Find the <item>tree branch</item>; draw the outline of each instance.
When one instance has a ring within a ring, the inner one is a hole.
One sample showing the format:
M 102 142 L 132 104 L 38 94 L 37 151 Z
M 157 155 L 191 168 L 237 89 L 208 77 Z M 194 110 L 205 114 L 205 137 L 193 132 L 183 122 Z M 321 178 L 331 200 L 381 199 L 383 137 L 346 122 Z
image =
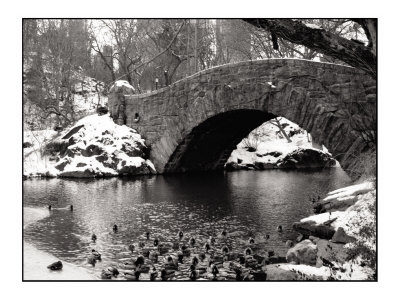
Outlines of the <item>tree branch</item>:
M 376 79 L 377 75 L 377 64 L 376 53 L 372 48 L 342 37 L 334 33 L 329 32 L 323 29 L 310 28 L 301 22 L 288 19 L 244 19 L 244 21 L 257 27 L 268 31 L 281 38 L 296 44 L 300 44 L 318 52 L 340 60 L 350 65 L 367 73 Z M 367 21 L 368 28 L 373 28 L 369 31 L 374 31 L 374 19 L 366 19 L 373 22 Z

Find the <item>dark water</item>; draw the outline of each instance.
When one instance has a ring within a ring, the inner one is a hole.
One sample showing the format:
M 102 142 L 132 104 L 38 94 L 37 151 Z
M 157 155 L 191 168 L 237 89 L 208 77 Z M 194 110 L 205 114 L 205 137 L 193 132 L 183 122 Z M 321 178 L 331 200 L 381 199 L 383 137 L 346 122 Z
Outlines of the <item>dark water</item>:
M 174 242 L 178 231 L 183 230 L 185 234 L 184 240 L 188 240 L 192 235 L 201 244 L 212 234 L 220 234 L 224 228 L 228 233 L 240 231 L 235 242 L 229 246 L 238 251 L 245 249 L 249 233 L 256 237 L 256 242 L 263 248 L 271 249 L 283 256 L 287 250 L 285 242 L 290 239 L 294 239 L 298 235 L 291 228 L 292 223 L 312 214 L 312 204 L 309 200 L 309 195 L 319 195 L 323 198 L 327 192 L 347 185 L 351 181 L 340 168 L 334 168 L 329 170 L 317 171 L 294 171 L 272 170 L 259 172 L 253 171 L 241 171 L 226 173 L 215 173 L 172 175 L 123 179 L 117 178 L 94 180 L 34 179 L 24 181 L 24 207 L 46 207 L 50 204 L 54 207 L 65 207 L 73 203 L 74 211 L 64 210 L 53 210 L 50 216 L 26 227 L 23 238 L 38 248 L 69 262 L 84 265 L 92 247 L 102 253 L 103 261 L 95 267 L 86 266 L 97 274 L 106 266 L 131 256 L 127 248 L 129 244 L 145 240 L 144 233 L 149 230 L 152 238 L 156 236 L 162 241 Z M 98 239 L 95 245 L 90 239 L 92 233 L 96 233 Z M 113 233 L 112 227 L 115 222 L 119 227 L 118 233 Z M 283 226 L 282 234 L 275 231 L 278 224 Z M 267 233 L 271 234 L 268 243 L 262 238 Z

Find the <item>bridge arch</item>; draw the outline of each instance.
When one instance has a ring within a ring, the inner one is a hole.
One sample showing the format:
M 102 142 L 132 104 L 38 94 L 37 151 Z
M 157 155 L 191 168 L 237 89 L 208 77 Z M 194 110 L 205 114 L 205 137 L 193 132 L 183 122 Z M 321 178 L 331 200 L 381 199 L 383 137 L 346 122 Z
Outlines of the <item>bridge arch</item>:
M 354 156 L 369 149 L 360 135 L 360 130 L 368 131 L 376 129 L 376 81 L 354 68 L 339 65 L 293 59 L 269 59 L 224 65 L 199 72 L 162 89 L 150 93 L 138 95 L 129 95 L 111 94 L 109 98 L 110 113 L 118 123 L 127 125 L 137 130 L 151 146 L 150 156 L 159 173 L 183 171 L 213 170 L 222 168 L 236 144 L 252 130 L 264 122 L 275 116 L 285 117 L 311 133 L 316 142 L 325 145 L 345 169 L 351 166 Z M 141 120 L 136 122 L 138 114 Z

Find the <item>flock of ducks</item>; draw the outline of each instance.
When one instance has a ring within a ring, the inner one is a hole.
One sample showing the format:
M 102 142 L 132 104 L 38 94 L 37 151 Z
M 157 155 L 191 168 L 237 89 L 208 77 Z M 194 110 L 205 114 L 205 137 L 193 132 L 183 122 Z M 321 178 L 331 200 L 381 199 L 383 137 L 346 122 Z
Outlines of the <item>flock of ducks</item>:
M 190 256 L 190 251 L 187 245 L 182 245 L 177 253 L 177 259 L 175 260 L 169 255 L 165 264 L 160 273 L 161 280 L 165 281 L 169 279 L 176 269 L 178 271 L 178 264 L 182 264 L 185 256 Z M 206 259 L 206 255 L 216 243 L 215 237 L 210 236 L 203 246 L 204 251 L 197 256 L 193 257 L 190 265 L 189 276 L 190 281 L 199 279 L 199 273 L 195 268 Z M 145 264 L 145 259 L 143 255 L 139 255 L 132 263 L 125 263 L 125 267 L 131 267 L 133 271 L 124 271 L 123 273 L 126 279 L 131 280 L 139 280 L 142 273 L 149 273 L 150 267 Z M 101 271 L 101 279 L 110 279 L 113 277 L 117 277 L 120 273 L 117 268 L 111 266 Z M 146 256 L 154 262 L 158 262 L 158 253 L 162 253 L 160 242 L 158 238 L 154 238 L 153 245 L 160 251 L 146 253 Z M 87 259 L 87 263 L 93 266 L 99 261 L 101 261 L 101 254 L 93 248 Z M 246 260 L 245 257 L 253 255 L 252 249 L 248 246 L 244 251 L 244 256 L 238 257 L 239 264 L 244 264 Z M 217 266 L 210 261 L 209 266 L 214 280 L 216 280 L 219 271 Z M 62 270 L 62 262 L 59 261 L 47 266 L 51 270 Z M 153 265 L 150 275 L 151 282 L 157 279 L 159 274 Z M 50 204 L 47 209 L 52 210 L 68 210 L 73 211 L 73 204 L 63 208 L 54 208 Z M 227 245 L 221 247 L 221 252 L 224 258 L 229 255 L 230 251 Z M 236 276 L 236 280 L 247 280 L 240 270 L 235 269 Z M 189 244 L 192 248 L 196 246 L 198 241 L 192 236 L 189 240 Z M 177 236 L 179 241 L 182 241 L 184 235 L 183 231 L 179 231 Z M 91 233 L 91 242 L 96 243 L 97 237 L 95 233 Z M 135 245 L 131 243 L 127 248 L 133 253 L 135 250 Z M 118 224 L 112 226 L 113 233 L 118 233 Z M 249 237 L 248 244 L 252 246 L 255 242 L 253 237 Z M 283 231 L 283 227 L 280 224 L 276 229 L 278 233 Z M 144 248 L 145 244 L 142 240 L 138 244 L 139 248 Z M 227 237 L 227 232 L 224 230 L 220 233 L 223 238 Z M 286 246 L 293 247 L 293 241 L 287 241 Z M 145 233 L 146 240 L 150 240 L 150 232 Z M 268 233 L 263 236 L 266 241 L 271 237 Z M 268 251 L 268 256 L 273 256 L 275 251 Z

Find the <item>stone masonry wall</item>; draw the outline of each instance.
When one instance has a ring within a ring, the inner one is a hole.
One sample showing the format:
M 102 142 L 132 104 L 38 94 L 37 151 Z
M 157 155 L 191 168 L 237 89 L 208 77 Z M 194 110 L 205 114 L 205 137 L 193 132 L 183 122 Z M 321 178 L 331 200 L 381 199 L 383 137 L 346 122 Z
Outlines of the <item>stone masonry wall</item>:
M 179 171 L 179 159 L 201 134 L 203 141 L 219 142 L 212 138 L 212 134 L 200 133 L 197 129 L 204 122 L 218 115 L 224 116 L 227 112 L 251 110 L 265 112 L 264 122 L 274 116 L 282 116 L 294 122 L 312 134 L 315 141 L 326 146 L 344 168 L 351 166 L 351 157 L 368 149 L 357 131 L 376 128 L 376 81 L 356 69 L 339 65 L 292 59 L 272 59 L 244 62 L 220 66 L 202 71 L 175 83 L 170 86 L 150 93 L 138 95 L 124 95 L 125 104 L 119 97 L 110 98 L 112 107 L 123 107 L 127 125 L 137 130 L 151 146 L 151 157 L 158 172 L 171 171 Z M 174 155 L 175 166 L 165 168 Z M 252 119 L 247 117 L 243 120 L 253 127 Z M 222 153 L 218 159 L 226 160 L 226 154 Z M 141 120 L 136 123 L 135 114 L 139 114 Z M 213 166 L 220 168 L 222 161 Z M 177 148 L 182 153 L 177 155 Z M 216 143 L 214 148 L 219 149 Z M 241 138 L 235 135 L 235 139 Z

